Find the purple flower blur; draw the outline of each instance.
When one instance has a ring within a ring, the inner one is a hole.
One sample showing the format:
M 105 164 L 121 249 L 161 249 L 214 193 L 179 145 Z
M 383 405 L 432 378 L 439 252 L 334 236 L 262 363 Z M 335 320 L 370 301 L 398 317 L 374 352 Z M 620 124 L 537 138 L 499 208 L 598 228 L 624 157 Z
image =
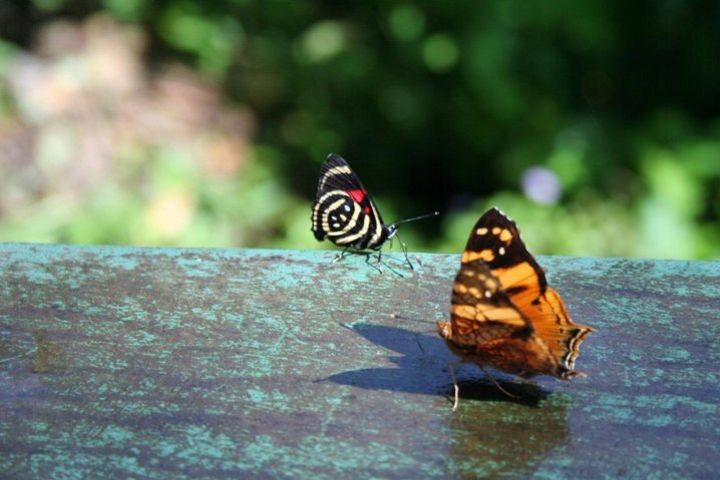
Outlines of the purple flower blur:
M 530 199 L 541 204 L 555 204 L 560 198 L 562 194 L 562 189 L 558 177 L 553 171 L 546 167 L 540 166 L 532 166 L 523 173 L 521 180 L 522 189 L 524 194 Z

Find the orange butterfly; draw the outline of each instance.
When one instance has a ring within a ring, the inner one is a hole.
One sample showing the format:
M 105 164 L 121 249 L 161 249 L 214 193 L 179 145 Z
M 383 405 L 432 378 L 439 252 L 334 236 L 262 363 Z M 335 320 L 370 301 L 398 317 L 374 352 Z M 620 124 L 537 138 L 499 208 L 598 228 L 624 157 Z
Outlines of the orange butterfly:
M 453 284 L 451 320 L 437 322 L 438 331 L 452 351 L 462 359 L 456 363 L 472 362 L 481 366 L 488 366 L 526 378 L 539 374 L 544 374 L 567 380 L 583 374 L 574 370 L 575 360 L 579 354 L 579 345 L 592 328 L 573 323 L 559 294 L 548 285 L 543 271 L 531 254 L 526 249 L 515 223 L 496 208 L 491 208 L 479 219 L 473 228 L 461 260 L 461 267 Z M 454 411 L 458 404 L 459 387 L 451 363 L 450 372 L 455 390 Z

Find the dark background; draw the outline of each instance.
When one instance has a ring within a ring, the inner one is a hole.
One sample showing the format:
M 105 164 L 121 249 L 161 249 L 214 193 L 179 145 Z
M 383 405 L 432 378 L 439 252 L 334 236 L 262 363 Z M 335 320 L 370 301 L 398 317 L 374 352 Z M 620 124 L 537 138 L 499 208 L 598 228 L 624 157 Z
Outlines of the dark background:
M 497 205 L 517 220 L 531 249 L 538 253 L 717 259 L 720 247 L 720 3 L 712 1 L 498 1 L 410 2 L 252 1 L 40 0 L 0 4 L 0 240 L 157 245 L 320 247 L 309 232 L 309 217 L 319 166 L 330 151 L 345 156 L 373 194 L 387 222 L 439 209 L 443 216 L 403 227 L 402 234 L 412 250 L 459 252 L 475 219 L 490 205 Z

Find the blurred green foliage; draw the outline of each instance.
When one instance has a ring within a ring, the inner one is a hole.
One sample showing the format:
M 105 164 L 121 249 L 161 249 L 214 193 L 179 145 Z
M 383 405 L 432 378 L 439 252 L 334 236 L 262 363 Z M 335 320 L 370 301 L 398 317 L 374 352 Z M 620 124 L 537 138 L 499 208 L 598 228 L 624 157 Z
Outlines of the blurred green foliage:
M 459 0 L 454 2 L 221 0 L 34 0 L 0 7 L 0 148 L 31 143 L 22 158 L 0 163 L 0 240 L 318 248 L 309 230 L 309 214 L 319 165 L 330 151 L 345 155 L 371 191 L 387 221 L 440 209 L 441 218 L 404 226 L 401 234 L 413 250 L 460 252 L 473 222 L 489 205 L 497 205 L 517 220 L 532 251 L 543 253 L 688 258 L 720 257 L 720 3 L 712 1 L 619 1 Z M 209 91 L 190 104 L 189 111 L 204 109 L 211 98 L 207 113 L 168 134 L 153 127 L 160 119 L 129 121 L 121 103 L 172 117 L 186 113 L 168 105 L 187 101 L 185 92 L 167 95 L 162 76 L 173 64 L 186 66 L 185 81 Z M 21 83 L 39 69 L 85 101 L 100 114 L 77 124 L 76 110 L 36 110 Z M 78 161 L 84 137 L 106 133 L 105 164 L 89 184 L 67 178 L 76 169 L 93 173 L 93 160 Z M 96 22 L 131 31 L 93 50 L 87 47 Z M 93 77 L 98 61 L 102 68 L 134 61 L 138 67 Z M 130 71 L 131 85 L 103 91 L 103 85 Z M 241 129 L 221 120 L 228 115 L 247 118 Z M 38 59 L 31 69 L 19 60 L 30 51 Z M 226 148 L 197 147 L 214 143 L 226 146 L 232 137 L 244 143 Z M 125 42 L 137 46 L 119 55 L 112 46 Z M 99 117 L 112 126 L 95 131 Z M 207 155 L 224 153 L 208 166 Z M 105 50 L 108 60 L 96 60 Z

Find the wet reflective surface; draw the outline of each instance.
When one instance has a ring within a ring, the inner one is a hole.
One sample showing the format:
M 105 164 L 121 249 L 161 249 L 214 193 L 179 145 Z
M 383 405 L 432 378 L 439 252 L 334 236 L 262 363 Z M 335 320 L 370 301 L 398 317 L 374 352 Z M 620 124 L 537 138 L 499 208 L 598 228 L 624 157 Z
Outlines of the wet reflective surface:
M 669 476 L 708 477 L 720 469 L 720 396 L 717 367 L 720 363 L 720 262 L 660 262 L 613 259 L 540 258 L 551 282 L 563 295 L 575 320 L 598 329 L 584 343 L 576 366 L 589 377 L 566 383 L 544 377 L 528 385 L 496 372 L 497 380 L 521 399 L 507 398 L 473 365 L 460 366 L 461 397 L 458 411 L 451 412 L 451 382 L 446 366 L 453 358 L 434 331 L 434 322 L 447 316 L 450 288 L 459 257 L 425 254 L 420 272 L 405 272 L 400 253 L 395 262 L 406 277 L 378 273 L 357 256 L 332 264 L 335 252 L 149 249 L 0 245 L 0 474 L 18 479 L 56 476 L 231 477 L 249 473 L 267 476 L 354 476 L 466 478 L 501 476 L 646 476 L 655 472 Z

